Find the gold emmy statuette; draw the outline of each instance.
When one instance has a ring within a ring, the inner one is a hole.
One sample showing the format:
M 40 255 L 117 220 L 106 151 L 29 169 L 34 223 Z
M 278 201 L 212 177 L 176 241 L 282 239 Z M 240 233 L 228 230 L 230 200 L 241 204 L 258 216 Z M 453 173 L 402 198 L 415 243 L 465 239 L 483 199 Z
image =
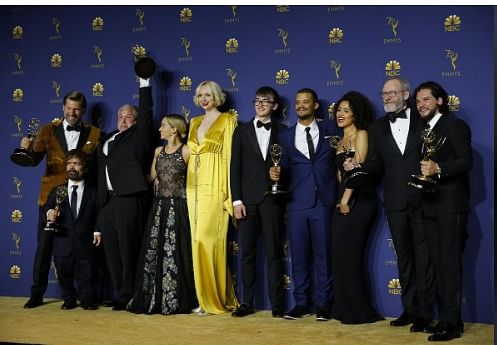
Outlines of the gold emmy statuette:
M 54 208 L 54 210 L 58 213 L 63 211 L 63 210 L 60 205 L 62 204 L 64 200 L 67 196 L 68 195 L 67 188 L 65 185 L 61 185 L 56 188 L 56 204 Z M 50 231 L 56 233 L 60 233 L 63 227 L 59 224 L 60 223 L 47 221 L 45 226 L 44 229 L 46 231 Z
M 445 142 L 446 137 L 442 138 L 437 138 L 435 132 L 428 128 L 421 132 L 422 148 L 423 160 L 429 160 L 433 158 L 438 150 L 442 147 Z M 424 192 L 428 192 L 432 193 L 435 192 L 435 186 L 437 182 L 433 179 L 428 176 L 422 175 L 411 175 L 411 179 L 408 183 L 409 186 L 416 188 Z
M 346 188 L 352 189 L 356 189 L 360 187 L 365 184 L 369 180 L 368 175 L 358 163 L 352 170 L 345 172 L 345 184 Z M 349 144 L 349 148 L 345 148 L 343 144 L 340 136 L 328 136 L 330 146 L 334 148 L 338 152 L 345 152 L 346 159 L 355 157 L 355 151 L 351 144 Z
M 278 167 L 281 161 L 282 155 L 282 149 L 280 145 L 278 144 L 272 144 L 270 147 L 270 157 L 273 163 L 273 167 Z M 276 180 L 271 186 L 271 188 L 269 191 L 265 192 L 270 195 L 277 195 L 286 194 L 286 190 L 285 192 L 283 188 Z
M 22 148 L 16 148 L 10 157 L 13 162 L 18 165 L 23 166 L 33 166 L 33 157 L 32 153 L 26 149 Z M 33 117 L 28 124 L 28 133 L 27 138 L 34 138 L 39 134 L 41 124 L 39 119 Z

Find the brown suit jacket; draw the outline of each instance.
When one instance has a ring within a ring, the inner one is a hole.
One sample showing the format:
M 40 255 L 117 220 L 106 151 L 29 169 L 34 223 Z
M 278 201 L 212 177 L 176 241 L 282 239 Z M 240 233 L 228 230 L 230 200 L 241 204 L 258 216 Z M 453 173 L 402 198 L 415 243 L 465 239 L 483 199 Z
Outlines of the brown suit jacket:
M 56 120 L 42 127 L 35 139 L 32 148 L 34 161 L 33 166 L 38 165 L 45 156 L 47 155 L 45 172 L 42 177 L 38 205 L 42 206 L 46 203 L 49 194 L 52 188 L 64 183 L 67 179 L 66 173 L 65 156 L 68 152 L 64 134 L 64 131 L 61 120 Z M 98 146 L 100 138 L 100 129 L 86 123 L 82 123 L 82 128 L 77 146 L 78 149 L 91 156 L 95 151 Z

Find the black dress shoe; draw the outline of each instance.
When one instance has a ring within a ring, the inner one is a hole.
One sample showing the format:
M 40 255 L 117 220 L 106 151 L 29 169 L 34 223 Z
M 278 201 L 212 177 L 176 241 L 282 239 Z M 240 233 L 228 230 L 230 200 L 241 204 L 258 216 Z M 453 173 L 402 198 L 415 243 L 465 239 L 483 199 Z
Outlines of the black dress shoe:
M 410 328 L 410 332 L 416 332 L 431 333 L 435 333 L 437 329 L 437 325 L 438 324 L 433 321 L 420 320 L 416 320 Z
M 29 309 L 37 307 L 43 305 L 43 298 L 34 297 L 30 297 L 28 301 L 24 304 L 24 308 Z
M 106 307 L 113 307 L 116 303 L 116 301 L 112 300 L 104 300 L 102 303 L 103 306 Z
M 310 316 L 310 315 L 306 306 L 296 305 L 293 309 L 284 315 L 284 318 L 290 320 L 295 320 Z
M 94 310 L 98 309 L 98 305 L 95 304 L 90 302 L 86 302 L 82 301 L 80 305 L 83 310 Z
M 77 305 L 75 301 L 64 301 L 64 302 L 61 307 L 62 310 L 69 310 L 73 309 L 77 307 Z
M 428 341 L 448 341 L 455 338 L 460 338 L 461 336 L 461 332 L 459 328 L 453 327 L 449 327 L 443 328 L 441 327 L 435 334 L 431 335 L 428 337 Z
M 234 311 L 233 311 L 231 315 L 234 317 L 243 317 L 255 313 L 254 307 L 246 304 L 242 304 Z
M 113 311 L 117 311 L 126 310 L 126 307 L 128 303 L 123 301 L 117 301 L 114 305 L 112 309 Z
M 398 318 L 394 320 L 390 321 L 390 326 L 398 327 L 401 326 L 405 326 L 413 322 L 406 312 L 402 312 L 404 313 Z
M 316 320 L 319 321 L 327 321 L 331 319 L 331 313 L 328 307 L 318 307 L 316 311 Z
M 272 317 L 278 318 L 282 318 L 284 317 L 284 313 L 283 309 L 282 309 L 278 307 L 273 307 L 272 310 Z

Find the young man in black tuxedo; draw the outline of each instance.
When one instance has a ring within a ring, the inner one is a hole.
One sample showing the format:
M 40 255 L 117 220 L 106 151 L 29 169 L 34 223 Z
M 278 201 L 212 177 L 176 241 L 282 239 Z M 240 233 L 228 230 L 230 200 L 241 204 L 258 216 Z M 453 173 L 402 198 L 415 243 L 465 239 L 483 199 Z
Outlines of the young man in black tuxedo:
M 437 147 L 432 156 L 420 161 L 420 171 L 422 175 L 437 180 L 434 193 L 425 192 L 422 196 L 423 222 L 428 244 L 430 256 L 435 269 L 435 281 L 439 314 L 439 321 L 435 334 L 428 336 L 428 341 L 445 341 L 460 337 L 463 330 L 463 324 L 461 318 L 462 264 L 462 255 L 467 235 L 468 214 L 470 210 L 469 201 L 470 190 L 468 174 L 473 164 L 471 141 L 471 131 L 466 122 L 449 112 L 447 92 L 437 83 L 429 81 L 418 86 L 415 91 L 417 109 L 423 119 L 435 135 L 434 145 Z
M 269 168 L 273 165 L 270 152 L 272 145 L 278 143 L 278 134 L 285 126 L 271 120 L 272 113 L 279 108 L 279 95 L 273 88 L 265 86 L 258 89 L 254 100 L 255 116 L 250 122 L 236 126 L 233 137 L 231 164 L 230 170 L 231 190 L 233 200 L 234 214 L 239 223 L 239 236 L 242 254 L 242 265 L 241 269 L 243 289 L 243 302 L 231 315 L 235 317 L 242 317 L 254 313 L 254 293 L 256 278 L 256 259 L 258 234 L 262 233 L 268 269 L 268 288 L 273 317 L 283 317 L 284 313 L 283 289 L 282 282 L 283 272 L 282 225 L 284 206 L 281 199 L 277 196 L 267 195 L 272 186 L 269 177 Z
M 92 298 L 92 262 L 94 251 L 94 246 L 100 245 L 101 238 L 99 232 L 94 232 L 98 208 L 97 201 L 97 192 L 93 187 L 85 182 L 85 175 L 88 169 L 87 156 L 80 151 L 73 150 L 66 155 L 66 167 L 68 182 L 53 189 L 50 194 L 46 203 L 47 229 L 57 229 L 53 238 L 53 248 L 54 260 L 63 300 L 62 309 L 67 310 L 76 308 L 79 297 L 81 307 L 86 310 L 98 309 Z M 73 286 L 76 279 L 78 290 Z M 57 227 L 52 225 L 56 221 Z

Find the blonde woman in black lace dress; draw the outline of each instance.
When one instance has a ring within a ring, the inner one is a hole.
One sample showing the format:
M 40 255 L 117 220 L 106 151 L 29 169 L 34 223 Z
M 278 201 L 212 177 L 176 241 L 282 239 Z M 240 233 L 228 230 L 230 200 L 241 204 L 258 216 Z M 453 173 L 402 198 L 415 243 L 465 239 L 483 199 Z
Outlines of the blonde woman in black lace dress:
M 149 216 L 143 239 L 137 273 L 135 289 L 135 295 L 128 305 L 128 310 L 135 313 L 158 313 L 165 314 L 188 313 L 197 306 L 193 273 L 190 230 L 186 202 L 186 167 L 190 155 L 188 148 L 183 142 L 186 136 L 186 121 L 181 115 L 167 115 L 162 118 L 160 130 L 161 138 L 166 140 L 166 144 L 156 148 L 151 169 L 150 180 L 154 182 L 155 197 Z

